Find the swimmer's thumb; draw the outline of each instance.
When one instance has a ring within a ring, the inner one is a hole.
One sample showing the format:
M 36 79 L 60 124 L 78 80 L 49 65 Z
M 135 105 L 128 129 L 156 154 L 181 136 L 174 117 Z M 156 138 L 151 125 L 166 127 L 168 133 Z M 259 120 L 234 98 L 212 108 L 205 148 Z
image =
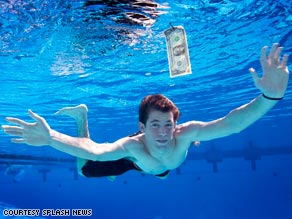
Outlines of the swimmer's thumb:
M 37 114 L 33 112 L 33 111 L 29 109 L 28 112 L 31 118 L 38 122 L 43 122 L 43 118 Z
M 253 80 L 257 88 L 259 86 L 260 78 L 259 78 L 257 73 L 256 72 L 254 68 L 249 68 L 249 72 L 251 73 Z

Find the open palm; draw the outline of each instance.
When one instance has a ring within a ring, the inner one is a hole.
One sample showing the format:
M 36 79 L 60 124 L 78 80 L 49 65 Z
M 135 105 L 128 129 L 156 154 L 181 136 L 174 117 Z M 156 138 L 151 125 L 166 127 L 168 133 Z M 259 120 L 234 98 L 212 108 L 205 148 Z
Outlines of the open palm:
M 36 122 L 32 123 L 29 123 L 24 121 L 17 118 L 7 117 L 6 119 L 7 121 L 15 124 L 19 126 L 15 126 L 3 125 L 2 127 L 5 133 L 6 133 L 13 136 L 17 136 L 20 138 L 12 138 L 12 142 L 17 143 L 24 143 L 35 146 L 39 146 L 48 145 L 50 141 L 50 130 L 51 130 L 45 119 L 34 113 L 30 110 L 29 111 L 28 110 L 29 114 Z
M 254 82 L 257 88 L 261 90 L 262 93 L 269 97 L 274 98 L 279 98 L 283 97 L 285 92 L 288 85 L 289 73 L 287 66 L 288 55 L 284 55 L 282 61 L 280 56 L 282 51 L 283 47 L 279 47 L 279 44 L 273 44 L 270 52 L 268 56 L 266 56 L 267 46 L 263 47 L 261 51 L 261 63 L 263 71 L 263 75 L 261 79 L 252 67 L 250 71 L 252 74 Z

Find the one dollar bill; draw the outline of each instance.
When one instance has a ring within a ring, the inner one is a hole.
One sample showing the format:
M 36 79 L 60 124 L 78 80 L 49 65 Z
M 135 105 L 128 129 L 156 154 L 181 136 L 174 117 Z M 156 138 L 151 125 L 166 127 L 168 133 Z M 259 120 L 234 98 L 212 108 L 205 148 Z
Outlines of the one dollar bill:
M 167 29 L 164 33 L 166 37 L 167 47 L 168 58 L 170 74 L 170 77 L 175 77 L 193 73 L 191 71 L 191 67 L 189 54 L 187 40 L 185 31 L 183 27 L 181 26 L 172 26 L 171 28 Z

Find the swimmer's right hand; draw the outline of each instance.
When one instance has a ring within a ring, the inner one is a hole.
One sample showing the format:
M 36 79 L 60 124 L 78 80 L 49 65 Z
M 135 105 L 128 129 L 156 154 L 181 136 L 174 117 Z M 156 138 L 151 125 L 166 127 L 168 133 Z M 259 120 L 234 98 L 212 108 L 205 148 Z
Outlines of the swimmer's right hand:
M 33 123 L 29 123 L 17 118 L 7 117 L 6 119 L 8 122 L 16 124 L 18 126 L 2 125 L 2 128 L 6 134 L 19 137 L 20 138 L 12 138 L 11 141 L 15 143 L 24 143 L 29 145 L 38 146 L 49 145 L 51 139 L 50 135 L 51 129 L 50 127 L 44 118 L 38 115 L 30 110 L 28 110 L 28 112 L 31 118 L 35 120 L 35 122 Z

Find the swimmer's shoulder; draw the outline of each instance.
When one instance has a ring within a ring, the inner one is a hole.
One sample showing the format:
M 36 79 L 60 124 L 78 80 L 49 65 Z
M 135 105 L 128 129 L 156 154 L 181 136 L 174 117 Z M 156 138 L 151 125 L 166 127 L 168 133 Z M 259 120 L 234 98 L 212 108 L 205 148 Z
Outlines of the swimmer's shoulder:
M 135 151 L 144 149 L 144 135 L 143 133 L 139 133 L 137 134 L 128 136 L 120 139 L 115 142 L 115 143 L 119 144 L 127 150 L 131 151 Z
M 176 126 L 174 135 L 177 140 L 180 140 L 186 142 L 188 144 L 192 142 L 197 140 L 198 134 L 201 129 L 203 122 L 199 121 L 190 121 L 183 123 Z
M 133 145 L 133 146 L 140 147 L 144 147 L 145 138 L 144 135 L 145 137 L 144 133 L 139 132 L 139 133 L 136 134 L 131 136 L 128 136 L 128 139 L 129 143 Z

